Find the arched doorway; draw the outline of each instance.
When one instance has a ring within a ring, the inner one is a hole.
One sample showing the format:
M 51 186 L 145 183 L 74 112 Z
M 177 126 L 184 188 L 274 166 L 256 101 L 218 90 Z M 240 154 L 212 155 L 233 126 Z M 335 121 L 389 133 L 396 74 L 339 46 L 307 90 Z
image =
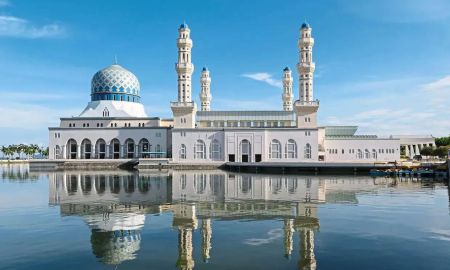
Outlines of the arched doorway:
M 241 141 L 239 149 L 240 149 L 240 154 L 241 160 L 239 161 L 244 162 L 251 162 L 251 145 L 249 141 L 245 139 Z
M 139 145 L 139 156 L 142 158 L 150 158 L 150 146 L 151 146 L 148 140 L 144 138 L 140 140 Z
M 77 143 L 74 139 L 70 139 L 67 143 L 66 150 L 67 148 L 67 159 L 76 159 L 77 157 Z
M 118 139 L 113 139 L 110 144 L 110 154 L 113 159 L 119 159 L 120 157 L 120 143 Z
M 91 159 L 92 157 L 92 145 L 90 140 L 88 139 L 84 139 L 81 144 L 81 155 L 82 159 Z
M 95 157 L 99 159 L 105 159 L 106 157 L 106 144 L 105 140 L 101 139 L 98 139 L 95 146 Z
M 135 145 L 134 140 L 130 139 L 128 139 L 125 141 L 126 157 L 126 158 L 130 158 L 128 159 L 134 158 L 135 150 Z

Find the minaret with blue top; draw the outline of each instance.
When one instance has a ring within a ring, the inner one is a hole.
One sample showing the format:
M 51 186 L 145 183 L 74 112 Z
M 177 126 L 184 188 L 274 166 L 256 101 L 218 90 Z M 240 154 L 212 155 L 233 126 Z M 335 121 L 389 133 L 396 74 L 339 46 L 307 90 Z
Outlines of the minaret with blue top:
M 190 37 L 190 30 L 187 24 L 183 22 L 180 26 L 178 30 L 179 35 L 177 40 L 178 56 L 178 60 L 175 66 L 178 78 L 177 77 L 178 85 L 178 97 L 176 102 L 171 102 L 171 107 L 174 118 L 174 128 L 195 128 L 196 103 L 192 101 L 192 74 L 194 70 L 194 66 L 191 61 L 191 50 L 193 46 L 192 40 Z
M 292 73 L 289 67 L 285 67 L 283 71 L 283 92 L 282 96 L 283 104 L 283 110 L 286 111 L 292 111 L 293 109 L 293 95 L 292 88 L 293 84 Z
M 314 39 L 311 35 L 312 29 L 309 24 L 305 22 L 302 25 L 300 29 L 300 37 L 298 42 L 299 54 L 299 63 L 297 64 L 297 68 L 299 76 L 299 100 L 296 101 L 294 105 L 297 115 L 297 127 L 302 128 L 317 128 L 317 118 L 316 114 L 319 107 L 319 100 L 314 100 L 313 93 L 313 77 L 315 69 L 315 64 L 313 61 L 313 56 L 312 51 L 314 44 Z
M 211 78 L 209 72 L 209 70 L 205 67 L 203 67 L 200 81 L 201 85 L 200 99 L 201 101 L 201 111 L 211 111 L 210 104 L 212 98 L 210 90 Z

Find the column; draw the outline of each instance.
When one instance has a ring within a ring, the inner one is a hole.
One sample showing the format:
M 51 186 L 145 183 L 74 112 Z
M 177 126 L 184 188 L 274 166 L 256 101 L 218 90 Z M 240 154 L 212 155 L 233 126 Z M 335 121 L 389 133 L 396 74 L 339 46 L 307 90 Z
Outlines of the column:
M 105 159 L 109 159 L 111 158 L 109 154 L 110 154 L 110 145 L 105 143 Z
M 81 145 L 79 144 L 77 144 L 77 159 L 81 159 Z

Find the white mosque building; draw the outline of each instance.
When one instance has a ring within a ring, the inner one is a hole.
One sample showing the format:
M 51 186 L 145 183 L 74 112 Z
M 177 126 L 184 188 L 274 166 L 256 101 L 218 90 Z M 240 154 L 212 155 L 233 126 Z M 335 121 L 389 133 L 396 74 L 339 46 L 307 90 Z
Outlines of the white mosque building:
M 140 100 L 140 84 L 135 75 L 116 63 L 96 73 L 92 79 L 91 90 L 91 100 L 79 116 L 61 119 L 59 127 L 49 127 L 49 159 L 116 159 L 167 158 L 176 163 L 272 162 L 387 162 L 400 160 L 401 143 L 409 157 L 420 153 L 420 147 L 434 145 L 434 138 L 416 136 L 383 138 L 373 135 L 356 135 L 357 126 L 319 126 L 317 122 L 317 113 L 320 105 L 319 100 L 314 99 L 314 86 L 313 81 L 315 66 L 312 53 L 314 44 L 311 27 L 305 23 L 301 26 L 298 43 L 299 53 L 299 61 L 297 65 L 298 81 L 298 99 L 294 101 L 292 70 L 286 67 L 283 72 L 282 108 L 278 111 L 211 111 L 212 96 L 210 87 L 211 79 L 209 69 L 203 68 L 200 75 L 201 88 L 199 96 L 201 103 L 199 111 L 192 97 L 192 77 L 194 70 L 191 53 L 193 45 L 188 25 L 182 24 L 178 30 L 178 61 L 175 66 L 177 74 L 178 90 L 177 100 L 170 104 L 174 119 L 163 119 L 156 117 L 148 117 Z M 407 145 L 403 146 L 402 141 L 407 137 Z

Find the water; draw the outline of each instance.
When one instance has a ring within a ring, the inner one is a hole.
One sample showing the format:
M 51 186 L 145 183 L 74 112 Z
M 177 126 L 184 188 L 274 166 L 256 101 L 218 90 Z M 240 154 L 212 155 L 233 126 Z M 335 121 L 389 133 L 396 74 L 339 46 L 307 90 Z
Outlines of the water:
M 29 172 L 27 166 L 0 166 L 0 269 L 260 269 L 450 269 L 450 240 L 449 191 L 446 183 L 422 183 L 413 181 L 355 176 L 292 176 L 240 174 L 215 171 L 134 172 L 112 171 L 97 172 L 75 171 L 40 173 Z

